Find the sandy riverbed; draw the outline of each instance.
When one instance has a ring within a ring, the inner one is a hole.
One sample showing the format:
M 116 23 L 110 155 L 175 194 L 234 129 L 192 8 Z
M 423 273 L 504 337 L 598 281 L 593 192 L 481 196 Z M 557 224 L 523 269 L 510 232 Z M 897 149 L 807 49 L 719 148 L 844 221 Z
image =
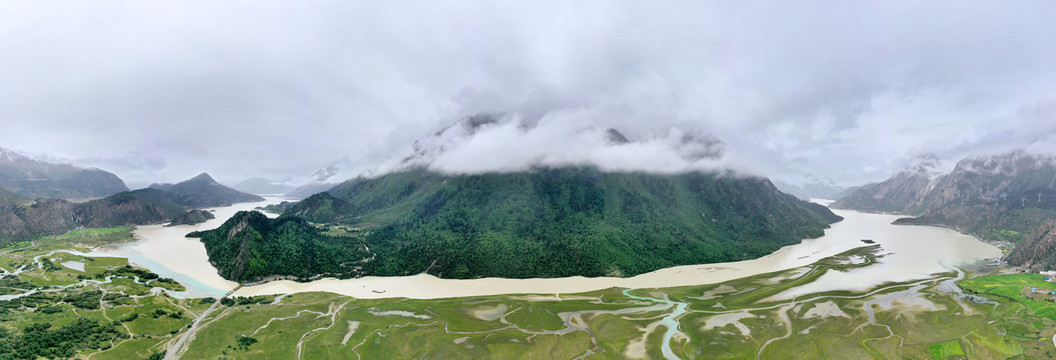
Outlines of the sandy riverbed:
M 872 239 L 889 253 L 875 265 L 855 271 L 830 273 L 786 296 L 835 289 L 866 289 L 888 281 L 902 281 L 925 278 L 934 273 L 952 270 L 954 266 L 1001 255 L 1000 249 L 969 236 L 944 228 L 925 226 L 897 226 L 890 223 L 900 216 L 868 214 L 851 211 L 836 210 L 845 220 L 835 224 L 821 238 L 809 239 L 758 259 L 738 262 L 671 267 L 629 278 L 591 278 L 577 277 L 542 279 L 513 279 L 491 278 L 464 280 L 441 279 L 425 274 L 402 277 L 368 277 L 344 280 L 324 279 L 307 283 L 280 281 L 242 288 L 235 294 L 241 296 L 317 291 L 326 291 L 363 298 L 405 297 L 414 298 L 439 298 L 517 293 L 572 293 L 615 287 L 641 288 L 681 286 L 713 283 L 806 265 L 853 248 L 866 245 L 860 239 Z
M 257 207 L 286 200 L 280 197 L 269 197 L 264 202 L 236 204 L 232 206 L 205 209 L 214 213 L 215 218 L 200 224 L 167 227 L 160 225 L 137 226 L 133 233 L 138 240 L 131 242 L 98 249 L 91 254 L 127 257 L 131 264 L 149 269 L 163 277 L 173 278 L 187 287 L 186 297 L 220 296 L 237 286 L 236 282 L 226 280 L 219 275 L 216 268 L 209 263 L 204 245 L 197 238 L 186 238 L 185 235 L 193 231 L 215 229 L 239 211 L 251 210 Z
M 931 274 L 951 270 L 954 266 L 1001 255 L 999 249 L 969 236 L 944 228 L 924 226 L 897 226 L 889 224 L 900 216 L 868 214 L 851 211 L 834 210 L 846 219 L 834 225 L 821 237 L 782 248 L 774 253 L 758 259 L 736 262 L 672 267 L 628 278 L 593 278 L 577 277 L 538 279 L 514 279 L 492 278 L 465 280 L 440 279 L 426 274 L 400 277 L 367 277 L 355 279 L 323 279 L 311 282 L 276 281 L 260 285 L 243 287 L 234 295 L 243 296 L 319 291 L 325 291 L 362 298 L 406 297 L 423 299 L 520 293 L 550 294 L 583 292 L 613 287 L 641 288 L 683 286 L 721 282 L 743 277 L 803 266 L 850 249 L 866 245 L 860 239 L 872 239 L 890 254 L 880 259 L 879 264 L 847 272 L 831 272 L 811 284 L 794 289 L 782 295 L 791 297 L 801 294 L 834 289 L 864 289 L 889 281 L 901 281 L 926 278 Z M 109 256 L 127 256 L 132 263 L 181 282 L 188 288 L 186 296 L 219 296 L 238 285 L 220 277 L 214 267 L 210 265 L 203 245 L 200 241 L 183 237 L 191 231 L 216 228 L 236 212 L 282 201 L 282 198 L 273 197 L 259 203 L 247 203 L 212 209 L 217 218 L 198 225 L 166 227 L 159 225 L 137 227 L 135 234 L 140 240 L 96 251 Z

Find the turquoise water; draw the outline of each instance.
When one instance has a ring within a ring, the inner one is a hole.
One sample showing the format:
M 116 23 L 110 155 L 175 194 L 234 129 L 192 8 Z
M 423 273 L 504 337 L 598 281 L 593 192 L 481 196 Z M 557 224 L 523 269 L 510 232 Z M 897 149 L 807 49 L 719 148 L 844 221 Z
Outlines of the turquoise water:
M 661 320 L 661 324 L 667 328 L 664 334 L 661 346 L 661 351 L 665 359 L 672 360 L 681 359 L 673 353 L 670 345 L 675 335 L 682 332 L 678 328 L 677 318 L 687 311 L 688 304 L 664 299 L 660 299 L 649 297 L 636 296 L 629 293 L 632 289 L 625 289 L 623 292 L 624 295 L 633 299 L 642 300 L 671 305 L 675 307 L 674 311 L 670 314 L 666 316 Z

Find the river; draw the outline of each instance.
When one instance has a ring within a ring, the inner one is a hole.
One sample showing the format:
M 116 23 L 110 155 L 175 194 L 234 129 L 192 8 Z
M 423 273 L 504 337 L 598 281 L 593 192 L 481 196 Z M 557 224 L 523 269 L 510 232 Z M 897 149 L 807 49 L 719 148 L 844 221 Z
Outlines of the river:
M 518 293 L 574 293 L 614 287 L 637 288 L 669 287 L 715 283 L 753 275 L 803 266 L 850 249 L 866 245 L 861 239 L 869 239 L 882 246 L 885 254 L 876 265 L 845 272 L 829 272 L 817 281 L 784 293 L 784 297 L 835 289 L 863 290 L 890 281 L 903 281 L 927 278 L 936 273 L 954 270 L 956 266 L 1002 255 L 1000 250 L 974 238 L 945 228 L 926 226 L 897 226 L 890 223 L 900 216 L 871 214 L 842 210 L 833 210 L 845 219 L 826 230 L 824 236 L 781 248 L 772 254 L 753 260 L 735 262 L 671 267 L 628 278 L 601 277 L 597 278 L 574 277 L 541 279 L 513 279 L 491 278 L 464 280 L 442 279 L 423 274 L 399 277 L 366 277 L 355 279 L 323 279 L 306 283 L 279 281 L 239 289 L 234 295 L 243 296 L 319 291 L 326 291 L 361 298 L 403 297 L 424 299 Z M 268 198 L 266 202 L 238 204 L 234 206 L 212 209 L 217 218 L 198 225 L 165 227 L 159 225 L 139 227 L 134 231 L 139 240 L 97 251 L 110 256 L 128 256 L 133 263 L 179 281 L 188 288 L 187 296 L 219 296 L 238 285 L 222 278 L 208 261 L 204 247 L 200 241 L 183 237 L 190 231 L 216 228 L 236 212 L 283 200 L 279 198 Z
M 177 280 L 186 287 L 187 291 L 178 295 L 190 297 L 220 297 L 239 284 L 222 278 L 215 267 L 210 264 L 204 245 L 197 238 L 186 238 L 185 235 L 193 231 L 215 229 L 239 211 L 251 210 L 257 207 L 280 202 L 287 199 L 280 197 L 266 197 L 265 202 L 243 203 L 230 206 L 205 209 L 215 214 L 215 218 L 196 225 L 182 225 L 167 227 L 160 225 L 137 226 L 133 232 L 137 240 L 99 248 L 88 254 L 95 256 L 116 256 L 128 258 L 131 264 L 148 269 L 162 276 Z

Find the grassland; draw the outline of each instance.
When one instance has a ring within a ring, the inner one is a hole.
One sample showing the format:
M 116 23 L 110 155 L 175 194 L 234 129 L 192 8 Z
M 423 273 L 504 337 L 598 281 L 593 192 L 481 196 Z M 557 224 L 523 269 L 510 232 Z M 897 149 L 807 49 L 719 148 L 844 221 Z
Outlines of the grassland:
M 281 298 L 275 304 L 228 307 L 203 326 L 185 354 L 187 358 L 219 359 L 284 358 L 372 359 L 377 358 L 588 358 L 663 358 L 664 333 L 668 331 L 662 320 L 673 315 L 677 304 L 686 304 L 686 312 L 675 316 L 677 328 L 667 345 L 677 358 L 761 359 L 816 358 L 843 359 L 875 358 L 890 359 L 1001 359 L 1024 356 L 1024 348 L 1046 345 L 1039 337 L 1010 340 L 993 304 L 959 292 L 939 289 L 941 284 L 956 281 L 958 273 L 935 274 L 932 278 L 913 282 L 885 284 L 865 292 L 833 291 L 786 299 L 780 293 L 814 281 L 828 271 L 846 271 L 872 264 L 876 246 L 857 249 L 806 267 L 708 285 L 657 289 L 635 289 L 631 294 L 648 300 L 635 299 L 616 289 L 569 295 L 509 295 L 433 300 L 395 299 L 368 300 L 323 293 L 297 294 Z M 237 340 L 244 335 L 258 340 L 252 346 L 240 348 Z M 848 261 L 851 257 L 867 259 L 858 265 Z
M 126 241 L 131 238 L 128 228 L 80 230 L 59 236 L 37 239 L 35 248 L 8 252 L 0 260 L 6 273 L 0 279 L 0 294 L 6 295 L 5 300 L 0 300 L 0 358 L 34 357 L 32 351 L 51 350 L 68 350 L 73 352 L 58 357 L 91 357 L 95 359 L 132 359 L 145 358 L 156 352 L 164 351 L 164 344 L 186 328 L 189 323 L 208 306 L 197 299 L 176 299 L 164 293 L 152 294 L 151 287 L 161 287 L 182 291 L 182 285 L 172 282 L 160 282 L 147 270 L 128 266 L 127 258 L 89 257 L 58 251 L 62 249 L 84 249 L 117 241 Z M 113 329 L 111 335 L 102 342 L 59 343 L 41 340 L 39 330 L 29 339 L 28 330 L 31 324 L 48 324 L 55 339 L 76 337 L 78 331 L 93 331 L 85 336 L 99 339 L 99 332 Z M 84 265 L 81 271 L 61 264 L 75 261 Z M 80 324 L 95 324 L 98 328 L 85 327 Z M 52 357 L 44 352 L 36 356 Z M 11 274 L 20 268 L 19 274 Z
M 1056 358 L 1056 352 L 1051 341 L 1056 331 L 1056 295 L 1052 294 L 1056 289 L 1056 285 L 1045 280 L 1046 276 L 1032 273 L 1021 273 L 983 276 L 963 281 L 959 284 L 968 292 L 984 295 L 1001 304 L 995 307 L 994 312 L 1006 331 L 1008 343 L 1021 344 L 1027 357 L 1040 358 Z
M 21 241 L 9 245 L 3 248 L 0 248 L 0 251 L 6 251 L 18 249 L 27 248 L 32 246 L 32 242 L 26 241 Z
M 740 359 L 864 359 L 1024 359 L 1053 357 L 1052 336 L 1056 328 L 1056 305 L 1046 297 L 1056 286 L 1037 274 L 979 276 L 967 279 L 959 272 L 935 274 L 924 280 L 884 284 L 865 291 L 831 291 L 789 297 L 785 292 L 816 281 L 830 271 L 849 271 L 873 265 L 880 250 L 877 245 L 855 249 L 808 266 L 707 285 L 629 290 L 614 288 L 578 294 L 520 294 L 443 299 L 359 299 L 328 293 L 303 293 L 247 299 L 226 299 L 189 334 L 190 323 L 214 303 L 211 299 L 179 299 L 149 290 L 157 284 L 137 279 L 125 259 L 87 257 L 54 250 L 98 245 L 105 241 L 125 241 L 129 235 L 126 228 L 63 235 L 37 241 L 37 247 L 6 254 L 0 261 L 4 269 L 23 268 L 21 273 L 0 278 L 0 294 L 17 294 L 36 289 L 36 294 L 0 303 L 0 342 L 11 342 L 30 324 L 46 322 L 55 327 L 72 326 L 78 317 L 114 326 L 119 335 L 103 346 L 79 349 L 76 356 L 97 359 L 136 359 L 162 353 L 183 335 L 190 335 L 181 357 L 188 359 L 357 359 L 452 358 L 543 359 L 562 358 L 609 359 L 677 358 Z M 84 264 L 84 272 L 59 265 L 70 260 Z M 965 293 L 950 285 L 958 281 Z

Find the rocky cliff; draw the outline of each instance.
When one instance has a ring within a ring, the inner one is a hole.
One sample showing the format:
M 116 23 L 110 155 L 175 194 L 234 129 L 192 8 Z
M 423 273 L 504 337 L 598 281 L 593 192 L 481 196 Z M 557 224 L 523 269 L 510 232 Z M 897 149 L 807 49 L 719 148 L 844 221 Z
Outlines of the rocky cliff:
M 906 213 L 909 209 L 921 196 L 930 182 L 928 175 L 923 172 L 903 171 L 880 183 L 866 185 L 833 203 L 829 207 L 841 209 L 850 209 L 869 212 L 898 213 Z
M 904 172 L 880 184 L 867 186 L 834 203 L 832 207 L 868 211 L 882 211 L 909 215 L 915 218 L 901 219 L 895 223 L 943 225 L 981 238 L 1016 242 L 1048 220 L 1056 218 L 1056 158 L 1017 151 L 1006 154 L 968 158 L 959 161 L 950 173 L 940 176 L 929 182 L 923 171 L 916 174 Z
M 1008 255 L 1007 260 L 1009 263 L 1025 267 L 1036 270 L 1051 270 L 1056 269 L 1056 220 L 1051 220 L 1037 227 L 1028 234 L 1018 243 L 1013 251 Z

